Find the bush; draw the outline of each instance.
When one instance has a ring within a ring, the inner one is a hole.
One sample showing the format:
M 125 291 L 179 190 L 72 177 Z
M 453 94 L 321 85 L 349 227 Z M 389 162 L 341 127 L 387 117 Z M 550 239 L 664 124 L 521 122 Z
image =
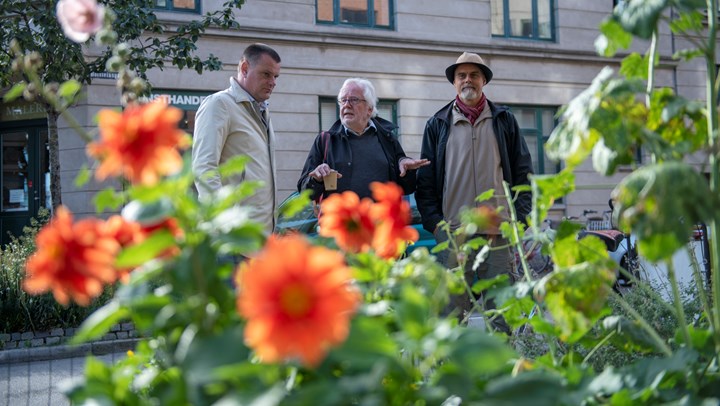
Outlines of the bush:
M 0 250 L 0 312 L 3 316 L 0 320 L 0 333 L 49 331 L 54 328 L 65 328 L 78 327 L 84 319 L 96 309 L 106 303 L 114 292 L 114 286 L 106 287 L 105 293 L 96 299 L 91 306 L 83 308 L 73 303 L 66 308 L 57 303 L 51 293 L 35 296 L 30 295 L 22 289 L 22 282 L 25 276 L 25 262 L 35 251 L 35 237 L 44 224 L 48 222 L 50 215 L 48 210 L 43 209 L 39 213 L 37 219 L 33 218 L 30 225 L 24 228 L 22 235 L 18 237 L 12 236 L 10 242 Z
M 672 343 L 674 338 L 678 331 L 678 320 L 669 304 L 661 302 L 657 294 L 652 291 L 650 285 L 637 283 L 635 287 L 624 291 L 621 297 L 611 297 L 608 302 L 614 316 L 619 316 L 632 319 L 631 315 L 620 305 L 622 299 L 643 318 L 658 334 L 664 341 Z M 655 352 L 625 351 L 610 343 L 598 347 L 586 346 L 581 342 L 566 348 L 559 342 L 555 342 L 556 348 L 560 355 L 566 354 L 572 351 L 580 355 L 596 371 L 601 371 L 610 366 L 617 368 L 630 364 L 644 358 L 662 356 Z M 550 351 L 546 336 L 528 331 L 517 334 L 509 339 L 513 347 L 519 354 L 528 359 L 537 359 Z M 696 325 L 702 322 L 702 309 L 699 297 L 699 290 L 697 286 L 688 284 L 681 287 L 681 294 L 684 311 L 688 321 Z M 610 333 L 597 324 L 587 335 L 600 339 Z

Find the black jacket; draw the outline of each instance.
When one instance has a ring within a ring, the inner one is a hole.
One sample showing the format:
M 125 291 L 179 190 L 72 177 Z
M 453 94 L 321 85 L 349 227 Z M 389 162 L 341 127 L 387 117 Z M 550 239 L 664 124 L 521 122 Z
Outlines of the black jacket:
M 433 233 L 438 223 L 444 219 L 442 206 L 445 177 L 445 151 L 449 133 L 449 128 L 452 122 L 452 111 L 453 101 L 446 105 L 427 121 L 424 133 L 420 157 L 430 160 L 431 164 L 418 169 L 417 190 L 415 194 L 418 209 L 422 217 L 423 227 Z M 529 184 L 528 175 L 532 173 L 532 159 L 524 137 L 520 133 L 519 126 L 514 116 L 507 107 L 496 105 L 488 100 L 492 115 L 492 123 L 499 149 L 504 181 L 508 183 L 511 188 L 518 185 Z M 532 204 L 530 192 L 524 192 L 519 195 L 514 204 L 519 221 L 524 221 L 529 212 Z
M 347 191 L 355 169 L 362 170 L 362 162 L 353 162 L 353 158 L 350 143 L 340 120 L 337 120 L 333 126 L 326 132 L 321 132 L 316 138 L 310 150 L 297 185 L 298 192 L 308 189 L 313 191 L 311 198 L 317 200 L 321 194 L 325 197 L 330 194 Z M 377 136 L 388 163 L 388 178 L 402 187 L 404 194 L 409 194 L 415 191 L 416 177 L 416 170 L 408 171 L 403 178 L 399 176 L 399 160 L 406 156 L 398 140 L 393 131 L 397 126 L 390 122 L 378 117 L 371 118 L 378 131 Z M 342 174 L 342 178 L 338 180 L 338 190 L 326 193 L 323 183 L 314 180 L 309 174 L 319 165 L 326 162 L 330 167 Z M 325 140 L 322 133 L 329 135 L 327 142 L 328 147 L 327 156 L 325 160 Z

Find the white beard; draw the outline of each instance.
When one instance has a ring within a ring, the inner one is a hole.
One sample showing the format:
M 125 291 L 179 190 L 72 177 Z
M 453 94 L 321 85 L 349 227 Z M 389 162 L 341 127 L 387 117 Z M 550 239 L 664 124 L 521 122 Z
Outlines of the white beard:
M 479 95 L 478 94 L 476 90 L 471 88 L 466 88 L 461 90 L 461 99 L 466 100 L 472 100 L 477 99 Z

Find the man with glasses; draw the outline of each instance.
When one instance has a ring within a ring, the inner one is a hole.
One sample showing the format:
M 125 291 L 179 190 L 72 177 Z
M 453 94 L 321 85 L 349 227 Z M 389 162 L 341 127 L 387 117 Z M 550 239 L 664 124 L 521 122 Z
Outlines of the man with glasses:
M 514 116 L 507 107 L 497 105 L 486 98 L 483 89 L 492 79 L 493 73 L 478 54 L 464 52 L 445 72 L 447 80 L 455 87 L 457 96 L 429 119 L 426 124 L 421 150 L 421 158 L 429 160 L 431 164 L 418 170 L 416 201 L 422 217 L 423 227 L 434 234 L 438 243 L 447 241 L 452 234 L 459 244 L 475 237 L 484 237 L 491 248 L 487 257 L 477 265 L 475 258 L 480 250 L 475 250 L 465 258 L 465 279 L 471 286 L 478 279 L 490 279 L 502 274 L 509 274 L 512 259 L 507 240 L 500 233 L 497 222 L 493 222 L 473 235 L 456 235 L 454 231 L 459 230 L 461 213 L 465 210 L 486 206 L 485 213 L 495 213 L 498 208 L 501 220 L 508 220 L 509 207 L 508 198 L 504 192 L 503 182 L 507 182 L 510 188 L 529 184 L 528 176 L 532 171 L 531 155 Z M 456 310 L 461 320 L 466 321 L 473 307 L 468 294 L 452 298 L 451 310 Z M 521 192 L 513 202 L 519 221 L 524 221 L 531 208 L 531 196 L 529 192 Z M 449 268 L 458 267 L 457 252 L 440 252 L 440 260 Z M 509 333 L 507 325 L 500 316 L 491 323 L 496 329 Z M 476 197 L 491 189 L 495 195 L 487 201 L 477 202 Z M 494 303 L 488 299 L 484 307 L 493 309 Z M 441 224 L 448 224 L 449 230 L 445 229 Z
M 358 78 L 350 78 L 345 81 L 338 95 L 340 118 L 328 131 L 322 131 L 316 138 L 310 150 L 300 178 L 297 185 L 299 192 L 308 189 L 312 190 L 312 198 L 317 201 L 332 193 L 348 191 L 354 191 L 360 198 L 371 197 L 370 184 L 375 181 L 385 183 L 391 181 L 401 186 L 406 194 L 414 193 L 416 180 L 415 169 L 430 163 L 427 159 L 414 159 L 406 156 L 397 138 L 393 132 L 397 127 L 392 123 L 377 116 L 377 99 L 374 87 L 369 80 Z M 324 178 L 334 172 L 337 177 L 337 184 L 334 190 L 325 187 Z

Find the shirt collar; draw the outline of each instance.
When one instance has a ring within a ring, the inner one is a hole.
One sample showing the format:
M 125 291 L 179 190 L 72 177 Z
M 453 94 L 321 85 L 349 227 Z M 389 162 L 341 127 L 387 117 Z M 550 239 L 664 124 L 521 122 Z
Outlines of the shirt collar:
M 377 132 L 377 128 L 375 124 L 372 119 L 370 120 L 369 121 L 368 126 L 365 128 L 361 134 L 358 134 L 352 130 L 347 127 L 343 124 L 344 131 L 346 135 L 354 135 L 358 136 L 367 133 L 370 129 L 374 129 L 376 133 Z

